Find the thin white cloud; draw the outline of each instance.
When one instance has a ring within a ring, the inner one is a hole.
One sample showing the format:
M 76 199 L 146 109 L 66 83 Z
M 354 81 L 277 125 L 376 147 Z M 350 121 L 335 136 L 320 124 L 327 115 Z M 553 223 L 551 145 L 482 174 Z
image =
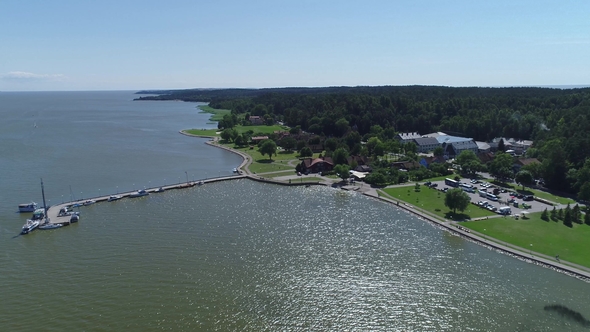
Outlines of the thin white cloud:
M 66 78 L 63 74 L 37 74 L 29 72 L 17 71 L 13 71 L 6 74 L 2 75 L 2 80 L 21 81 L 60 81 Z

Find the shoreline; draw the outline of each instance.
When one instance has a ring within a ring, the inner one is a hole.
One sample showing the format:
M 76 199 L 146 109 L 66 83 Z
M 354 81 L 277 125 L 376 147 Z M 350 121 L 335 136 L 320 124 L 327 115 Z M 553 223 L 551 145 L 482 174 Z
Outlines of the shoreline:
M 544 258 L 539 256 L 541 253 L 533 253 L 508 247 L 499 243 L 492 241 L 472 233 L 467 229 L 461 229 L 460 226 L 427 214 L 421 211 L 416 207 L 408 203 L 380 196 L 375 188 L 370 188 L 373 189 L 360 192 L 364 195 L 398 207 L 407 212 L 411 213 L 428 222 L 444 230 L 480 245 L 489 249 L 497 251 L 523 261 L 531 263 L 560 272 L 590 283 L 590 272 L 586 271 Z M 217 144 L 218 137 L 188 134 L 181 129 L 180 133 L 186 136 L 210 139 L 205 144 L 225 150 L 241 156 L 243 160 L 238 169 L 250 179 L 255 181 L 288 186 L 300 186 L 303 184 L 295 183 L 287 183 L 280 181 L 254 176 L 249 170 L 248 166 L 252 163 L 252 159 L 249 155 L 237 150 Z M 307 183 L 304 185 L 320 185 L 329 186 L 329 183 Z

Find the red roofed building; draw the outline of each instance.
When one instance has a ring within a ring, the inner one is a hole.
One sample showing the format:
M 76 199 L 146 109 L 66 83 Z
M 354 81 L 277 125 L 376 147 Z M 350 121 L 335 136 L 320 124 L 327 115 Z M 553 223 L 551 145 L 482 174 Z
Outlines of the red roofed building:
M 334 164 L 330 157 L 321 157 L 315 159 L 309 158 L 303 159 L 301 164 L 301 168 L 304 173 L 310 172 L 311 173 L 315 173 L 329 171 L 333 170 Z

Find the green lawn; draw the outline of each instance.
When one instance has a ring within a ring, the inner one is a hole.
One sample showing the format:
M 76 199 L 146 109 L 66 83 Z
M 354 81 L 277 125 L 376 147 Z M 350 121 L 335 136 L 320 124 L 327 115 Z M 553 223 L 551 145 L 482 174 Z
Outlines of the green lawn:
M 548 200 L 552 202 L 563 204 L 575 204 L 576 202 L 572 199 L 565 197 L 555 195 L 545 191 L 530 188 L 526 187 L 523 191 L 523 187 L 494 180 L 485 180 L 500 187 L 508 189 L 513 190 L 524 195 L 532 195 Z
M 240 134 L 247 131 L 251 130 L 256 134 L 271 134 L 276 131 L 288 131 L 289 127 L 282 126 L 278 125 L 270 125 L 272 126 L 265 125 L 261 125 L 243 126 L 239 125 L 241 126 L 236 126 L 235 128 Z
M 414 186 L 408 186 L 382 189 L 385 192 L 395 199 L 399 199 L 413 205 L 430 212 L 440 217 L 455 220 L 461 220 L 477 218 L 497 215 L 494 213 L 472 204 L 462 213 L 458 211 L 455 216 L 444 204 L 444 199 L 445 193 L 441 192 L 437 190 L 428 188 L 422 185 L 419 192 L 414 191 Z
M 208 113 L 212 114 L 212 115 L 209 120 L 210 121 L 214 122 L 218 122 L 223 119 L 223 116 L 227 114 L 231 114 L 231 110 L 223 109 L 216 109 L 211 107 L 207 105 L 201 105 L 197 107 L 203 112 L 201 113 Z
M 547 255 L 552 257 L 558 255 L 564 260 L 588 267 L 590 266 L 590 226 L 583 224 L 574 224 L 573 228 L 566 227 L 562 222 L 545 221 L 540 218 L 541 212 L 528 215 L 529 219 L 522 219 L 516 220 L 512 217 L 465 222 L 461 223 L 461 225 L 496 239 L 513 244 L 522 248 Z
M 215 133 L 218 132 L 218 129 L 190 129 L 188 130 L 183 130 L 183 132 L 193 135 L 202 136 L 212 136 L 210 137 L 220 136 Z
M 288 127 L 285 127 L 277 125 L 268 126 L 264 125 L 254 126 L 240 126 L 242 125 L 234 127 L 240 134 L 247 131 L 252 130 L 256 136 L 258 134 L 269 135 L 276 131 L 283 131 L 288 130 Z M 189 129 L 183 131 L 190 134 L 204 136 L 220 136 L 215 133 L 221 131 L 218 129 Z

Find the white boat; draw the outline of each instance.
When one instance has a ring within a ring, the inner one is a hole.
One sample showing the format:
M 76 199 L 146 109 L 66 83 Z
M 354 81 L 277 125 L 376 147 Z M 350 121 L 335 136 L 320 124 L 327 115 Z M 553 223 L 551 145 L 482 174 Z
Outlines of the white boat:
M 123 197 L 120 195 L 112 195 L 106 200 L 109 202 L 115 201 L 120 199 Z
M 163 192 L 166 190 L 162 187 L 159 187 L 158 189 L 154 191 L 154 192 L 158 193 Z
M 21 232 L 22 235 L 27 234 L 29 233 L 39 226 L 39 222 L 38 220 L 34 220 L 28 219 L 24 225 L 23 226 Z
M 34 212 L 37 208 L 37 203 L 33 202 L 25 204 L 19 204 L 19 212 L 23 213 L 26 212 Z
M 86 206 L 91 205 L 97 202 L 94 200 L 88 200 L 84 202 L 83 205 Z
M 49 230 L 59 228 L 63 226 L 62 224 L 45 223 L 43 224 L 38 226 L 38 229 L 45 230 Z
M 138 190 L 138 191 L 129 195 L 129 197 L 133 198 L 138 197 L 140 197 L 145 196 L 150 194 L 145 190 Z

